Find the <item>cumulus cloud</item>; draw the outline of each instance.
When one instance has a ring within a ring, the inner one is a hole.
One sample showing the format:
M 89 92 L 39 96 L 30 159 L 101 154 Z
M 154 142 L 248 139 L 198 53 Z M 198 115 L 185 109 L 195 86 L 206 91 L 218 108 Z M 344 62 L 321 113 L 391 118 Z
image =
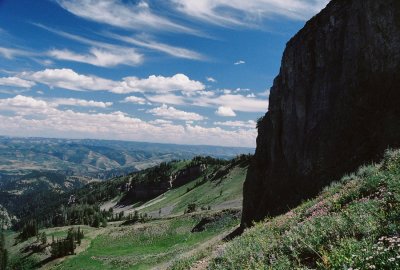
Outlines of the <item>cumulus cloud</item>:
M 4 99 L 0 99 L 0 133 L 5 135 L 14 136 L 30 136 L 80 138 L 113 139 L 140 141 L 158 142 L 162 141 L 167 143 L 220 145 L 231 146 L 247 146 L 254 147 L 255 140 L 257 132 L 253 129 L 239 128 L 235 130 L 226 130 L 220 127 L 210 128 L 190 124 L 182 125 L 175 124 L 171 121 L 158 119 L 152 121 L 146 122 L 138 118 L 132 117 L 121 112 L 99 113 L 88 113 L 76 112 L 72 110 L 63 110 L 53 106 L 49 102 L 19 95 L 12 98 Z M 3 110 L 8 112 L 2 115 Z M 14 112 L 11 116 L 9 112 Z
M 174 94 L 159 94 L 157 95 L 148 95 L 146 96 L 148 100 L 152 101 L 151 102 L 163 104 L 163 103 L 173 105 L 183 105 L 187 103 L 187 102 L 183 96 L 179 96 Z
M 46 99 L 46 100 L 20 95 L 18 95 L 13 98 L 0 99 L 0 110 L 8 110 L 15 111 L 16 114 L 25 115 L 37 113 L 48 113 L 54 110 L 54 108 L 64 105 L 70 106 L 89 107 L 106 108 L 111 106 L 114 104 L 111 102 L 102 102 L 90 100 L 77 99 L 73 98 L 64 98 Z
M 322 9 L 330 0 L 245 0 L 247 1 L 239 0 L 170 0 L 175 4 L 175 8 L 182 13 L 190 17 L 210 23 L 226 27 L 237 26 L 252 26 L 256 24 L 260 21 L 266 18 L 272 18 L 275 16 L 282 16 L 290 19 L 299 20 L 305 20 Z
M 196 113 L 191 112 L 187 112 L 175 109 L 174 107 L 170 107 L 164 104 L 160 107 L 155 108 L 147 111 L 155 116 L 156 116 L 168 119 L 176 120 L 193 121 L 200 121 L 205 119 L 206 118 Z
M 220 106 L 215 113 L 220 116 L 227 117 L 235 117 L 236 115 L 236 113 L 231 109 L 233 108 L 228 107 Z
M 111 80 L 104 79 L 96 76 L 81 75 L 70 69 L 64 69 L 46 69 L 45 70 L 31 73 L 27 72 L 21 74 L 21 76 L 26 78 L 49 86 L 50 87 L 57 87 L 72 90 L 81 91 L 90 90 L 95 91 L 104 90 L 108 90 L 118 86 L 118 83 Z
M 177 74 L 171 77 L 168 77 L 152 75 L 147 78 L 127 77 L 120 81 L 115 81 L 102 78 L 92 75 L 85 75 L 79 74 L 72 70 L 63 68 L 65 69 L 46 69 L 42 71 L 34 72 L 28 72 L 22 73 L 20 77 L 29 80 L 45 84 L 51 87 L 56 87 L 78 91 L 107 91 L 120 94 L 126 94 L 136 92 L 141 92 L 164 93 L 176 91 L 189 92 L 201 91 L 205 89 L 204 84 L 198 81 L 192 80 L 183 74 Z
M 128 96 L 130 97 L 126 97 L 122 102 L 127 103 L 131 103 L 143 105 L 146 104 L 146 99 L 140 97 L 134 96 Z
M 2 77 L 4 78 L 0 78 L 0 85 L 7 86 L 17 87 L 24 88 L 30 88 L 34 86 L 35 84 L 34 82 L 26 80 L 16 77 Z
M 191 80 L 190 78 L 183 74 L 177 74 L 171 77 L 158 76 L 152 75 L 145 79 L 141 79 L 136 77 L 125 77 L 120 87 L 114 88 L 113 92 L 122 94 L 126 93 L 137 92 L 165 92 L 163 93 L 174 91 L 191 92 L 204 90 L 205 88 L 204 84 L 198 81 Z
M 193 32 L 193 30 L 178 24 L 168 19 L 155 14 L 151 10 L 149 4 L 143 1 L 140 1 L 135 4 L 131 3 L 125 3 L 119 0 L 58 0 L 59 5 L 66 10 L 75 15 L 85 19 L 126 29 L 132 29 L 142 31 L 143 29 L 147 29 L 155 31 L 165 30 L 179 32 Z
M 235 111 L 250 112 L 265 112 L 268 107 L 268 100 L 261 99 L 251 98 L 238 94 L 224 94 L 217 97 L 199 97 L 193 100 L 193 104 L 200 106 L 210 107 L 211 106 L 219 106 L 228 107 Z
M 50 102 L 51 105 L 59 106 L 62 105 L 72 106 L 89 107 L 106 108 L 111 106 L 114 104 L 111 102 L 102 102 L 91 100 L 87 100 L 71 98 L 61 98 L 57 99 L 52 99 Z
M 169 120 L 159 119 L 155 119 L 157 120 L 149 121 L 150 124 L 157 125 L 169 125 L 173 124 L 173 122 Z
M 147 95 L 146 98 L 152 102 L 157 103 L 163 104 L 180 105 L 192 105 L 204 107 L 217 107 L 215 108 L 224 107 L 229 108 L 234 111 L 249 112 L 260 112 L 264 113 L 268 108 L 268 100 L 265 98 L 258 98 L 251 96 L 246 96 L 239 94 L 231 94 L 231 91 L 226 91 L 222 92 L 223 94 L 218 95 L 213 92 L 209 91 L 198 91 L 193 95 L 183 96 L 172 93 L 165 95 Z M 232 112 L 228 114 L 233 115 Z
M 221 126 L 233 127 L 248 128 L 256 128 L 256 123 L 254 120 L 250 120 L 248 121 L 232 121 L 218 122 L 214 122 L 214 125 Z
M 48 103 L 42 100 L 35 99 L 31 97 L 27 97 L 22 95 L 18 95 L 13 98 L 0 99 L 0 111 L 10 111 L 18 115 L 22 115 L 22 116 L 34 114 L 34 115 L 41 114 L 49 114 L 53 109 Z M 1 123 L 4 124 L 6 123 Z
M 123 64 L 123 65 L 134 66 L 141 64 L 143 61 L 143 55 L 138 53 L 133 49 L 120 49 L 114 48 L 113 50 L 109 50 L 96 48 L 91 48 L 89 54 L 80 54 L 67 50 L 60 50 L 54 49 L 49 51 L 48 55 L 52 57 L 60 60 L 64 60 L 77 62 L 89 64 L 96 66 L 105 67 L 112 67 Z

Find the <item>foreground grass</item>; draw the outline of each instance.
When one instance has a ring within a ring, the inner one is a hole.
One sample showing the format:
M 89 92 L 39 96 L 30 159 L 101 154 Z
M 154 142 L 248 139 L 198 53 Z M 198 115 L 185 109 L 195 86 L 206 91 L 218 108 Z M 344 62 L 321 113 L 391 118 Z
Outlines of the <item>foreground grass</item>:
M 183 216 L 166 220 L 161 220 L 155 221 L 145 224 L 140 224 L 133 226 L 125 226 L 114 228 L 107 230 L 93 240 L 87 250 L 75 256 L 71 257 L 53 269 L 83 269 L 87 270 L 94 269 L 150 269 L 155 266 L 170 261 L 178 255 L 194 249 L 199 245 L 238 225 L 238 217 L 230 213 L 226 213 L 219 219 L 208 225 L 204 231 L 193 233 L 191 231 L 201 219 L 202 215 L 188 216 Z
M 388 151 L 382 163 L 363 167 L 356 173 L 343 178 L 340 182 L 332 185 L 324 190 L 316 199 L 308 201 L 285 215 L 259 223 L 231 242 L 222 254 L 213 259 L 208 269 L 342 269 L 400 269 L 400 151 Z

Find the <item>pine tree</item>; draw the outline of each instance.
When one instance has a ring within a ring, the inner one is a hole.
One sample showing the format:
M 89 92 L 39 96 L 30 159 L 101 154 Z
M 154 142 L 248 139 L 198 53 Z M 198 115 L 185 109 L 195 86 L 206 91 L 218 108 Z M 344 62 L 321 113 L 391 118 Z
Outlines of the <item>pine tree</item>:
M 5 233 L 1 232 L 0 239 L 0 270 L 5 270 L 7 266 L 8 254 L 7 250 L 5 248 L 5 239 L 4 234 Z

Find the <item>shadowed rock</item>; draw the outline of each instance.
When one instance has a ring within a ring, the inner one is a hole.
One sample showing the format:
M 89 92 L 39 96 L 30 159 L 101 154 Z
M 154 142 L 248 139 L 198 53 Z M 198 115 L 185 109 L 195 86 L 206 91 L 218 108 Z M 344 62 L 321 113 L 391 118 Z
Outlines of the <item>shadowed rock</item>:
M 244 188 L 244 200 L 242 222 L 242 227 L 249 226 L 253 220 L 258 221 L 269 215 L 276 215 L 286 211 L 304 199 L 314 195 L 324 186 L 361 165 L 379 158 L 387 147 L 400 147 L 400 2 L 396 0 L 332 0 L 322 12 L 310 20 L 300 32 L 289 41 L 283 56 L 281 69 L 271 89 L 269 110 L 263 119 L 259 122 L 256 154 L 248 173 Z

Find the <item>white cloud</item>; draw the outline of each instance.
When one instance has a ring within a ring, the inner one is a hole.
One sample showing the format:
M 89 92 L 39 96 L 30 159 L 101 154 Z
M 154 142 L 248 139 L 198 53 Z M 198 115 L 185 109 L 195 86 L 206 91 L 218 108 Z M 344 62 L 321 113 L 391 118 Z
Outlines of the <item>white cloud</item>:
M 214 125 L 223 126 L 232 127 L 249 128 L 256 128 L 256 123 L 254 120 L 250 120 L 248 121 L 232 121 L 218 122 L 214 122 Z
M 238 94 L 226 94 L 216 97 L 198 97 L 192 100 L 194 105 L 209 107 L 212 106 L 221 106 L 228 107 L 235 111 L 250 112 L 266 112 L 268 108 L 268 100 L 251 98 Z
M 133 103 L 142 105 L 146 104 L 146 99 L 140 97 L 132 96 L 128 96 L 130 97 L 126 97 L 122 102 L 127 103 Z
M 218 81 L 212 77 L 208 77 L 205 79 L 209 82 L 214 83 Z
M 0 99 L 0 110 L 15 110 L 16 113 L 22 115 L 27 115 L 33 113 L 43 112 L 48 113 L 55 109 L 54 108 L 58 107 L 62 105 L 74 106 L 85 107 L 89 107 L 106 108 L 111 106 L 114 104 L 111 102 L 100 102 L 91 100 L 87 100 L 70 98 L 59 98 L 43 100 L 25 96 L 18 95 L 13 98 Z M 17 111 L 16 108 L 20 108 Z
M 7 86 L 17 87 L 24 88 L 30 88 L 34 86 L 35 84 L 34 82 L 26 80 L 16 77 L 2 77 L 4 78 L 0 78 L 0 85 Z
M 142 39 L 135 38 L 113 34 L 109 34 L 106 36 L 138 46 L 156 51 L 162 52 L 169 55 L 179 58 L 197 60 L 206 60 L 206 57 L 199 53 L 188 49 L 173 46 L 155 41 L 148 38 Z
M 238 61 L 233 64 L 236 65 L 242 65 L 246 63 L 245 61 L 241 60 Z
M 127 77 L 120 81 L 115 81 L 102 78 L 92 75 L 81 75 L 70 69 L 44 69 L 46 70 L 35 72 L 25 72 L 19 75 L 25 79 L 30 80 L 48 85 L 50 87 L 56 87 L 78 91 L 107 91 L 120 94 L 124 94 L 136 92 L 163 93 L 178 91 L 187 92 L 193 92 L 205 90 L 204 84 L 198 81 L 192 80 L 183 74 L 177 74 L 171 77 L 168 77 L 152 75 L 147 78 L 143 79 L 135 77 Z
M 10 48 L 2 47 L 0 47 L 0 55 L 1 55 L 5 58 L 10 59 L 14 59 L 15 57 L 22 56 L 32 56 L 36 54 L 23 50 Z
M 49 56 L 53 57 L 60 60 L 64 60 L 85 63 L 97 66 L 104 67 L 112 67 L 123 64 L 124 65 L 135 66 L 141 64 L 143 61 L 143 55 L 139 54 L 133 49 L 118 49 L 110 50 L 95 48 L 91 48 L 89 54 L 79 54 L 72 52 L 68 50 L 60 50 L 54 49 L 48 52 Z
M 177 10 L 193 18 L 222 26 L 252 26 L 258 23 L 265 18 L 272 18 L 276 16 L 282 16 L 290 19 L 299 20 L 305 20 L 320 11 L 330 0 L 245 0 L 247 1 L 239 0 L 172 0 Z
M 145 79 L 140 79 L 136 77 L 128 77 L 124 78 L 121 86 L 113 89 L 113 92 L 122 94 L 126 93 L 137 92 L 153 92 L 164 93 L 174 91 L 191 92 L 204 90 L 205 88 L 204 84 L 198 81 L 192 80 L 183 74 L 177 74 L 171 77 L 158 76 L 152 75 Z
M 151 121 L 148 123 L 155 125 L 169 125 L 173 124 L 173 122 L 169 120 L 160 119 L 156 119 L 156 120 Z
M 164 104 L 160 107 L 155 108 L 147 111 L 150 113 L 156 116 L 168 119 L 176 120 L 193 121 L 200 121 L 205 119 L 206 118 L 196 113 L 188 112 L 183 111 L 175 109 L 174 107 L 168 107 L 168 106 Z
M 227 117 L 235 117 L 236 115 L 236 113 L 231 109 L 233 108 L 228 107 L 220 106 L 215 113 L 220 116 Z
M 192 30 L 186 27 L 173 22 L 166 18 L 157 15 L 152 12 L 147 2 L 141 1 L 136 4 L 131 3 L 129 4 L 119 0 L 57 0 L 60 6 L 75 15 L 85 19 L 126 29 L 132 29 L 142 31 L 144 29 L 156 31 L 165 30 L 179 32 L 192 32 Z
M 265 90 L 265 92 L 259 93 L 258 96 L 267 97 L 267 99 L 270 95 L 270 89 L 266 89 L 268 90 Z
M 268 100 L 265 98 L 255 98 L 251 96 L 249 97 L 239 94 L 231 94 L 230 95 L 231 91 L 222 92 L 225 93 L 221 95 L 217 95 L 213 92 L 209 91 L 199 91 L 192 95 L 183 96 L 172 93 L 165 95 L 146 95 L 146 98 L 152 102 L 163 104 L 161 103 L 176 105 L 192 105 L 204 107 L 228 107 L 234 111 L 249 112 L 260 112 L 265 113 L 268 109 Z
M 158 142 L 162 141 L 167 143 L 219 145 L 232 146 L 245 146 L 254 147 L 257 133 L 256 129 L 251 129 L 239 128 L 235 130 L 226 130 L 219 127 L 211 128 L 203 127 L 196 125 L 181 125 L 173 124 L 173 122 L 159 119 L 152 121 L 146 122 L 138 118 L 129 116 L 121 112 L 101 113 L 86 113 L 76 112 L 72 110 L 62 110 L 45 101 L 19 95 L 8 99 L 0 99 L 0 134 L 12 136 L 30 136 L 74 138 L 116 139 L 125 140 Z M 12 111 L 14 115 L 7 114 L 2 114 L 1 111 Z
M 172 94 L 163 94 L 161 95 L 147 95 L 146 98 L 152 102 L 157 103 L 163 104 L 163 103 L 175 105 L 184 105 L 186 102 L 183 96 L 180 96 Z
M 52 99 L 49 103 L 58 107 L 58 106 L 63 105 L 72 106 L 89 107 L 106 108 L 111 106 L 114 104 L 111 102 L 102 102 L 91 100 L 87 100 L 71 98 L 61 98 L 57 99 Z
M 34 81 L 48 85 L 50 87 L 57 87 L 66 89 L 79 91 L 92 90 L 92 91 L 107 90 L 113 89 L 113 88 L 118 86 L 118 83 L 113 81 L 94 76 L 81 75 L 77 73 L 70 69 L 45 69 L 45 70 L 32 73 L 22 73 L 21 76 Z

